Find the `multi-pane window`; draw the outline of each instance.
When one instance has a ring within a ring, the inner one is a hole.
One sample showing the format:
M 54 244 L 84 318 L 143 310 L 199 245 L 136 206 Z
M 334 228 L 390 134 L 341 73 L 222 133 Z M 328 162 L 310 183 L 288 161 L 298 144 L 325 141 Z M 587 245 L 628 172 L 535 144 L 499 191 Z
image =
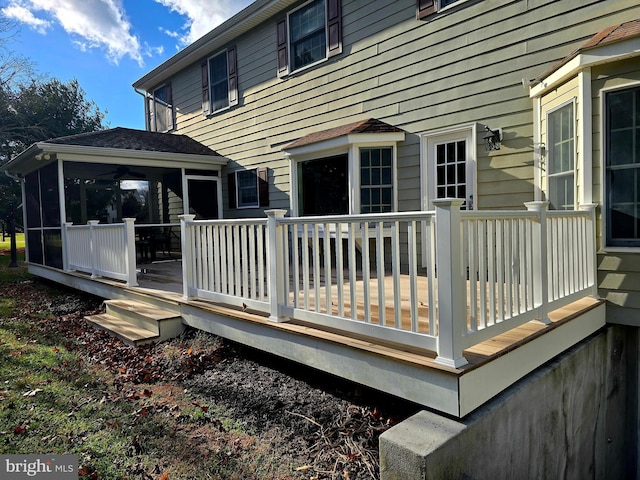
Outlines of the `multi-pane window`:
M 393 210 L 393 153 L 392 149 L 388 147 L 382 148 L 368 148 L 360 149 L 360 201 L 362 213 L 370 213 L 389 212 Z
M 173 110 L 171 88 L 171 84 L 165 84 L 158 88 L 154 89 L 148 97 L 148 112 L 149 116 L 148 123 L 150 131 L 159 132 L 165 132 L 173 129 Z
M 551 208 L 559 210 L 574 210 L 574 169 L 575 147 L 574 120 L 574 105 L 570 103 L 548 114 L 548 153 L 549 157 L 548 168 L 548 198 Z
M 291 65 L 291 71 L 296 70 L 319 61 L 325 59 L 327 55 L 326 11 L 325 0 L 313 0 L 293 12 L 289 16 L 289 30 Z
M 259 202 L 258 197 L 258 179 L 256 169 L 251 170 L 236 171 L 237 206 L 238 208 L 249 207 L 257 207 Z
M 437 144 L 435 153 L 436 183 L 436 198 L 455 198 L 466 199 L 467 190 L 467 175 L 466 140 L 459 140 L 451 142 Z
M 229 91 L 227 50 L 222 52 L 209 59 L 209 72 L 211 95 L 211 112 L 213 112 L 229 107 Z
M 607 245 L 640 246 L 640 87 L 608 93 L 606 97 L 606 150 L 605 154 L 606 182 L 606 209 Z

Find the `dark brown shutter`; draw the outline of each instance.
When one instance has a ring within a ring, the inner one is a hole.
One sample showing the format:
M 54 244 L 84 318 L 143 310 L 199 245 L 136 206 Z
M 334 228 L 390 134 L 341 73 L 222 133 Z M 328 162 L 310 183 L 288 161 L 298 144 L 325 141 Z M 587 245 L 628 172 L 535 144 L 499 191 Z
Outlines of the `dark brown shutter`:
M 167 129 L 172 131 L 174 128 L 174 111 L 172 95 L 172 87 L 171 83 L 167 83 L 165 87 L 166 88 L 167 102 L 166 116 L 167 115 L 166 121 Z
M 208 61 L 205 59 L 201 65 L 202 97 L 202 107 L 204 115 L 210 115 L 210 95 L 209 84 L 208 65 Z
M 327 0 L 328 37 L 328 57 L 330 57 L 342 53 L 341 10 L 341 0 Z
M 238 92 L 237 69 L 237 62 L 236 47 L 234 46 L 227 49 L 228 72 L 229 101 L 229 106 L 234 106 L 238 104 L 239 100 Z
M 268 172 L 268 167 L 257 167 L 258 184 L 259 204 L 260 207 L 265 207 L 269 206 L 269 195 Z
M 280 76 L 288 74 L 289 70 L 287 29 L 287 24 L 286 19 L 277 24 L 277 70 L 278 76 Z
M 230 210 L 237 207 L 236 198 L 236 176 L 235 172 L 233 172 L 228 174 L 227 178 L 228 178 L 227 186 L 228 190 L 228 201 Z
M 437 10 L 437 4 L 438 0 L 417 0 L 416 9 L 416 19 L 422 19 L 436 12 Z

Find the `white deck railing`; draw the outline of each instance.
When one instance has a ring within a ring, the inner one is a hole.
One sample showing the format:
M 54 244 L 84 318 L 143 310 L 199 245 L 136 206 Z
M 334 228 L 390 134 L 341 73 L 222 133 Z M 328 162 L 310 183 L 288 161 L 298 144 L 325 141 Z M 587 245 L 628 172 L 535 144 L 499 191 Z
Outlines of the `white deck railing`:
M 124 281 L 129 286 L 137 286 L 134 223 L 135 219 L 125 219 L 123 224 L 100 224 L 96 221 L 89 221 L 87 225 L 79 225 L 65 224 L 63 230 L 63 243 L 65 247 L 64 266 L 65 271 L 75 270 L 90 273 L 92 278 L 103 277 Z
M 461 200 L 435 200 L 435 212 L 412 212 L 348 216 L 285 218 L 282 210 L 268 211 L 268 219 L 196 221 L 189 215 L 181 216 L 184 289 L 184 298 L 196 297 L 233 304 L 267 313 L 273 321 L 295 320 L 338 330 L 437 351 L 437 362 L 455 367 L 465 364 L 463 350 L 536 318 L 548 323 L 548 312 L 589 294 L 596 295 L 595 220 L 594 206 L 590 206 L 581 211 L 546 211 L 546 202 L 530 202 L 527 211 L 460 211 Z

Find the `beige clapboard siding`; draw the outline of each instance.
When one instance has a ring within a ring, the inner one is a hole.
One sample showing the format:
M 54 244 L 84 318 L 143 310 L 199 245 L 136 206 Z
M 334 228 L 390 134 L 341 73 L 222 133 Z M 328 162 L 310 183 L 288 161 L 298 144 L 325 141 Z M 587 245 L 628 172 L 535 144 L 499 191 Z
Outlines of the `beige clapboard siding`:
M 615 253 L 611 252 L 599 255 L 598 260 L 598 282 L 600 295 L 608 301 L 608 317 L 610 306 L 616 322 L 636 325 L 640 324 L 640 255 L 633 253 Z
M 283 145 L 308 133 L 368 117 L 376 117 L 405 129 L 409 135 L 399 150 L 398 169 L 400 209 L 420 206 L 420 165 L 418 135 L 437 128 L 475 122 L 518 132 L 510 141 L 519 146 L 518 134 L 532 131 L 532 103 L 520 80 L 534 78 L 589 36 L 612 23 L 605 18 L 589 21 L 613 8 L 598 2 L 583 3 L 578 7 L 568 2 L 538 1 L 518 2 L 490 1 L 472 3 L 438 16 L 433 21 L 419 22 L 414 19 L 414 1 L 375 2 L 375 6 L 344 0 L 343 5 L 344 54 L 283 81 L 275 77 L 275 21 L 259 27 L 237 41 L 240 95 L 240 106 L 206 119 L 200 113 L 199 64 L 183 82 L 179 99 L 179 131 L 193 136 L 232 160 L 231 167 L 249 167 L 268 161 L 272 183 L 271 198 L 285 199 L 289 188 L 288 165 L 281 150 Z M 532 158 L 531 146 L 509 147 L 507 138 L 499 156 L 483 157 L 484 152 L 478 151 L 478 189 L 480 205 L 513 207 L 533 198 L 533 170 L 524 159 L 512 160 L 522 148 Z M 496 191 L 507 192 L 503 195 L 493 195 L 484 202 L 482 197 Z M 407 159 L 402 158 L 404 147 L 412 153 Z M 501 168 L 507 176 L 494 175 Z M 259 50 L 252 39 L 261 42 Z

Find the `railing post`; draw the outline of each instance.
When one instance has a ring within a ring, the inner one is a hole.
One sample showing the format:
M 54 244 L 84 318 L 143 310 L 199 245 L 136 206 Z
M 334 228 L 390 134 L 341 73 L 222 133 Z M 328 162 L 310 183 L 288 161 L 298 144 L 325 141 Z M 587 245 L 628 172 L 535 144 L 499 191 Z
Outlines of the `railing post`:
M 126 282 L 127 286 L 138 286 L 137 278 L 136 263 L 135 238 L 135 225 L 134 227 L 135 218 L 123 218 L 124 228 L 125 250 L 125 258 L 127 279 Z
M 597 275 L 597 258 L 596 235 L 596 210 L 597 204 L 593 203 L 589 204 L 580 205 L 580 210 L 590 213 L 590 228 L 587 234 L 587 244 L 586 246 L 588 254 L 592 257 L 588 261 L 589 275 L 588 280 L 592 285 L 592 295 L 595 299 L 599 299 Z
M 533 245 L 538 245 L 539 247 L 534 253 L 533 265 L 534 273 L 534 306 L 537 306 L 539 319 L 543 324 L 550 324 L 551 322 L 548 316 L 549 292 L 548 244 L 548 230 L 547 213 L 549 201 L 524 202 L 528 211 L 532 211 L 538 214 L 539 227 L 533 231 Z
M 63 222 L 62 233 L 63 257 L 63 270 L 68 273 L 70 270 L 69 263 L 70 265 L 69 258 L 69 249 L 68 232 L 68 228 L 72 226 L 74 222 Z
M 89 230 L 89 240 L 90 244 L 91 264 L 91 278 L 98 278 L 97 272 L 98 256 L 98 249 L 95 244 L 94 231 L 94 227 L 99 224 L 99 220 L 88 220 Z
M 181 226 L 181 244 L 182 266 L 183 298 L 187 301 L 190 297 L 189 292 L 194 279 L 193 262 L 194 257 L 193 246 L 193 242 L 191 236 L 191 230 L 187 224 L 195 219 L 195 215 L 189 214 L 183 214 L 178 216 Z
M 268 217 L 267 224 L 267 264 L 268 292 L 270 307 L 270 315 L 269 320 L 277 322 L 283 321 L 279 313 L 279 306 L 284 303 L 284 261 L 283 254 L 284 250 L 283 239 L 281 233 L 282 226 L 278 226 L 278 219 L 285 216 L 287 210 L 276 209 L 264 211 Z
M 462 338 L 467 328 L 467 296 L 466 279 L 463 273 L 462 262 L 461 216 L 460 208 L 465 200 L 447 198 L 432 201 L 436 211 L 436 258 L 438 287 L 437 291 L 438 303 L 438 349 L 436 363 L 456 368 L 468 363 L 463 354 Z

